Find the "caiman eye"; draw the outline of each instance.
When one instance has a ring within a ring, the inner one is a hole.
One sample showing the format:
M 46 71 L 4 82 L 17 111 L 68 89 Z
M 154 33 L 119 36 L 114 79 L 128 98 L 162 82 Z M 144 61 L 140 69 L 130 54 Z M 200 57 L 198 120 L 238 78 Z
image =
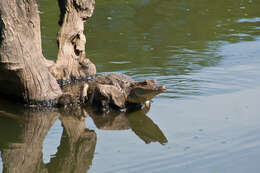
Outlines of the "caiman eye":
M 143 83 L 144 85 L 148 85 L 148 81 L 146 79 Z

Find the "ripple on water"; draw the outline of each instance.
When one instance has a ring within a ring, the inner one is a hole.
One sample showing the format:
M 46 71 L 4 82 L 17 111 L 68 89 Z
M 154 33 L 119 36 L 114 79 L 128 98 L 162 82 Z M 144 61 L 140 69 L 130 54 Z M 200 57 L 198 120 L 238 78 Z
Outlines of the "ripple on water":
M 216 56 L 221 58 L 220 62 L 215 66 L 205 67 L 201 69 L 193 71 L 184 75 L 168 76 L 162 76 L 158 78 L 166 85 L 168 90 L 166 95 L 173 98 L 180 97 L 200 95 L 211 95 L 224 93 L 228 93 L 255 87 L 255 86 L 259 86 L 260 82 L 259 73 L 260 75 L 260 61 L 259 57 L 260 51 L 260 38 L 255 38 L 254 41 L 246 41 L 235 43 L 226 43 L 216 49 Z
M 115 64 L 120 64 L 118 65 L 124 64 L 128 64 L 132 62 L 129 61 L 111 61 L 108 63 Z
M 253 23 L 260 22 L 260 17 L 256 17 L 254 18 L 244 18 L 237 20 L 237 23 Z
M 187 100 L 182 103 L 175 101 L 175 109 L 168 108 L 171 103 L 167 103 L 168 101 L 161 103 L 162 110 L 157 110 L 157 112 L 167 112 L 171 111 L 174 114 L 178 111 L 174 110 L 179 109 L 183 111 L 180 117 L 176 115 L 165 115 L 167 120 L 163 126 L 171 131 L 167 133 L 170 140 L 168 144 L 162 149 L 153 150 L 153 146 L 138 146 L 134 153 L 127 153 L 122 160 L 114 160 L 114 166 L 109 168 L 104 172 L 146 172 L 157 173 L 162 172 L 167 173 L 176 172 L 180 173 L 189 172 L 196 172 L 205 173 L 218 171 L 219 172 L 258 172 L 257 166 L 259 161 L 260 145 L 260 133 L 258 112 L 259 108 L 256 101 L 259 96 L 259 88 L 237 93 L 233 93 L 226 95 L 207 97 L 202 97 L 198 100 L 193 101 Z M 225 117 L 228 112 L 232 112 L 231 118 L 232 122 L 226 122 Z M 245 103 L 250 104 L 249 109 L 242 111 Z M 233 102 L 232 106 L 227 104 Z M 168 106 L 163 105 L 166 103 L 169 104 Z M 234 109 L 238 109 L 235 114 Z M 220 109 L 216 108 L 215 103 Z M 243 100 L 239 100 L 242 96 Z M 168 110 L 164 110 L 167 106 Z
M 117 164 L 107 170 L 106 172 L 137 172 L 145 172 L 158 173 L 162 172 L 166 173 L 170 173 L 174 171 L 181 172 L 206 172 L 210 170 L 218 170 L 221 166 L 221 170 L 227 170 L 232 166 L 232 170 L 236 169 L 236 164 L 241 162 L 242 163 L 249 158 L 254 158 L 258 161 L 258 156 L 254 152 L 260 152 L 260 143 L 259 141 L 260 137 L 259 132 L 259 128 L 253 131 L 248 134 L 249 133 L 244 133 L 238 136 L 235 136 L 235 139 L 229 139 L 228 141 L 224 141 L 220 139 L 216 140 L 207 140 L 203 142 L 195 143 L 197 142 L 190 142 L 191 146 L 187 147 L 182 146 L 183 150 L 178 150 L 175 148 L 169 148 L 164 150 L 158 154 L 152 154 L 148 157 L 142 158 L 142 156 L 134 158 L 129 158 L 133 161 L 129 162 L 119 161 Z M 252 162 L 247 166 L 244 166 L 250 170 L 255 168 L 251 167 L 256 163 Z M 235 158 L 235 164 L 233 161 Z

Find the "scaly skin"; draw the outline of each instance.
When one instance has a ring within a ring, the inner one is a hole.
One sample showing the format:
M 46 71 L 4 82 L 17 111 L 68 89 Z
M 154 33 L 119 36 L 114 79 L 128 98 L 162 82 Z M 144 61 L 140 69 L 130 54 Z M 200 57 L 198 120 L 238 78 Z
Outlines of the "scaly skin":
M 100 105 L 106 111 L 110 106 L 115 107 L 120 109 L 124 109 L 129 103 L 134 104 L 141 104 L 139 105 L 145 104 L 157 95 L 161 93 L 166 91 L 166 87 L 163 85 L 158 87 L 156 80 L 147 80 L 140 82 L 136 82 L 128 76 L 121 74 L 104 74 L 106 75 L 101 75 L 97 77 L 91 82 L 84 84 L 82 95 L 83 100 L 87 103 Z

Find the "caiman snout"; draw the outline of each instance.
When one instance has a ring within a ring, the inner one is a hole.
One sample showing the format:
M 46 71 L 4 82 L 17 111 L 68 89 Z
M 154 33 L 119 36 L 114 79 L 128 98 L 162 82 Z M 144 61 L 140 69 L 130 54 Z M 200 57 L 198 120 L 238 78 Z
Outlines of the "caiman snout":
M 156 96 L 157 95 L 161 93 L 166 91 L 166 86 L 164 85 L 160 85 L 162 86 L 157 85 L 157 81 L 155 80 L 146 80 L 142 82 L 135 82 L 132 86 L 131 92 L 130 93 L 127 99 L 128 102 L 137 103 L 145 103 L 145 101 L 150 100 Z
M 160 86 L 159 85 L 158 89 L 164 91 L 162 92 L 166 91 L 166 86 L 164 85 Z
M 144 89 L 151 89 L 155 91 L 162 91 L 162 92 L 166 91 L 166 86 L 164 85 L 159 86 L 156 79 L 151 79 L 153 80 L 146 80 L 142 82 L 138 82 L 134 83 L 136 84 L 136 86 L 142 87 Z

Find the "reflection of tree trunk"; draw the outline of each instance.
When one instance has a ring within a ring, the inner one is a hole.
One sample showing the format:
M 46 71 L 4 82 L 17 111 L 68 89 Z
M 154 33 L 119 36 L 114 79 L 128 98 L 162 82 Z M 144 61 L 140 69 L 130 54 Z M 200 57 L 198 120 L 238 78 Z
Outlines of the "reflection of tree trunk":
M 16 99 L 20 99 L 28 102 L 31 100 L 36 100 L 40 101 L 53 99 L 61 95 L 61 91 L 55 79 L 48 70 L 47 65 L 47 60 L 43 57 L 41 44 L 40 21 L 37 4 L 35 0 L 24 1 L 10 0 L 1 0 L 0 3 L 0 75 L 0 93 L 6 95 L 12 96 Z
M 3 168 L 3 172 L 10 173 L 26 173 L 33 172 L 37 173 L 46 172 L 48 171 L 44 168 L 42 157 L 42 147 L 43 141 L 48 131 L 57 118 L 57 113 L 48 112 L 48 115 L 44 112 L 28 112 L 24 114 L 26 115 L 20 117 L 23 123 L 18 133 L 20 133 L 19 138 L 22 140 L 17 142 L 16 141 L 4 142 L 4 145 L 1 141 L 0 149 L 2 153 Z
M 56 157 L 51 159 L 51 162 L 47 166 L 50 173 L 72 173 L 70 172 L 77 173 L 85 173 L 89 168 L 92 162 L 93 157 L 96 144 L 96 132 L 92 131 L 85 128 L 85 120 L 76 118 L 72 116 L 63 116 L 60 118 L 64 128 L 62 136 L 61 143 L 56 154 Z
M 96 71 L 95 65 L 88 59 L 86 58 L 85 49 L 86 39 L 84 33 L 83 34 L 84 28 L 84 23 L 86 19 L 92 16 L 94 9 L 94 5 L 95 1 L 93 0 L 58 0 L 61 14 L 60 15 L 60 19 L 59 23 L 61 26 L 60 32 L 58 34 L 58 44 L 59 48 L 57 60 L 56 64 L 52 68 L 52 72 L 58 81 L 63 81 L 83 78 L 89 75 L 95 75 Z

